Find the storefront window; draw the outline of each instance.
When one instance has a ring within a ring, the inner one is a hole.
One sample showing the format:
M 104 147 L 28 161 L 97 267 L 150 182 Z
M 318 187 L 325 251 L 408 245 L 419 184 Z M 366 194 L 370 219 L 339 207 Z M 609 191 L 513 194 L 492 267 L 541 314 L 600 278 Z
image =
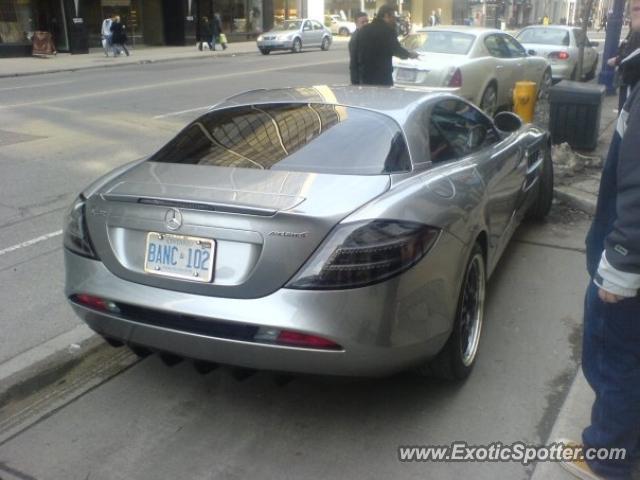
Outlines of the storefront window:
M 298 2 L 294 0 L 274 0 L 274 22 L 276 25 L 281 24 L 284 20 L 289 19 L 294 19 L 300 17 L 301 13 L 298 8 Z
M 249 34 L 262 32 L 264 24 L 263 17 L 262 0 L 228 0 L 216 4 L 222 19 L 223 31 L 231 33 L 244 33 Z
M 31 5 L 30 0 L 0 0 L 0 44 L 29 44 L 34 30 Z

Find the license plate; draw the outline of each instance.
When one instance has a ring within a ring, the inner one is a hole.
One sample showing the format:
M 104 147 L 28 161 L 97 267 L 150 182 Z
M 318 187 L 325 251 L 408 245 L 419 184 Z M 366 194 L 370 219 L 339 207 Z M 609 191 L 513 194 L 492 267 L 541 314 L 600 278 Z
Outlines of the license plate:
M 165 276 L 198 282 L 211 282 L 213 275 L 213 269 L 215 254 L 215 240 L 180 235 L 149 232 L 147 236 L 144 267 L 144 271 L 150 274 Z
M 397 81 L 400 81 L 415 82 L 417 73 L 417 71 L 412 69 L 399 68 L 397 71 L 396 78 Z

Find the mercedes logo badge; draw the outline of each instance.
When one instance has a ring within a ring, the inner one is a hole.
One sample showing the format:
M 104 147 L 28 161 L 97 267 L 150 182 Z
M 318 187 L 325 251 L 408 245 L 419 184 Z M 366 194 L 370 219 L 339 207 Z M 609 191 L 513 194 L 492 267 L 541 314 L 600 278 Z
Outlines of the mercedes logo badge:
M 183 220 L 181 212 L 175 208 L 170 208 L 166 213 L 164 218 L 166 226 L 170 230 L 174 231 L 179 229 L 182 225 Z

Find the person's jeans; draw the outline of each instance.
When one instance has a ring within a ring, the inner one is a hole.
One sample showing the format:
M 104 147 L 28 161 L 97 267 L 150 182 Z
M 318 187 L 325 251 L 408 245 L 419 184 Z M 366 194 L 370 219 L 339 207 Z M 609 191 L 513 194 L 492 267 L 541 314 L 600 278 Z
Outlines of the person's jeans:
M 583 431 L 583 443 L 585 448 L 625 448 L 627 453 L 625 460 L 586 460 L 596 473 L 608 479 L 629 479 L 634 462 L 638 460 L 637 454 L 640 443 L 640 297 L 628 298 L 614 304 L 602 302 L 598 296 L 598 287 L 591 281 L 587 291 L 585 301 L 582 367 L 586 378 L 597 396 L 592 408 L 591 425 Z

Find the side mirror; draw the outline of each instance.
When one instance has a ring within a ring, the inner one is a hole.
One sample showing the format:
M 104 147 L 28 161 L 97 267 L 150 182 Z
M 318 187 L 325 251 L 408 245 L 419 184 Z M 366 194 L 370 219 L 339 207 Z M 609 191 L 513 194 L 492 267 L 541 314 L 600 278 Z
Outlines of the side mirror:
M 536 56 L 537 54 L 537 52 L 535 50 L 531 49 L 527 51 L 527 54 L 530 56 Z
M 523 123 L 520 117 L 514 113 L 505 111 L 497 114 L 494 118 L 494 123 L 497 129 L 503 132 L 510 133 L 514 132 L 518 130 L 522 127 Z

